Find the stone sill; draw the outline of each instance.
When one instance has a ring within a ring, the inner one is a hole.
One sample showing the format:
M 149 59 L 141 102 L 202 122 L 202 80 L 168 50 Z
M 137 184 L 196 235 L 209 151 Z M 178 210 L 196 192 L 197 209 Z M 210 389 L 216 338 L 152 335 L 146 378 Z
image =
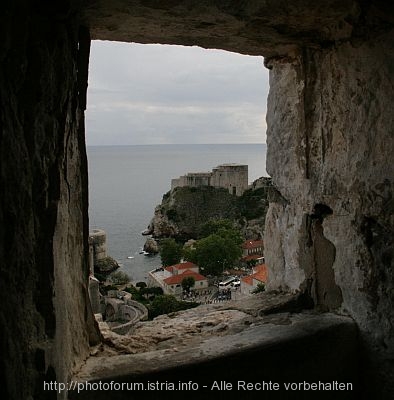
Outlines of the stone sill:
M 358 333 L 357 326 L 351 318 L 328 313 L 322 315 L 310 311 L 297 314 L 283 313 L 266 316 L 243 331 L 236 334 L 219 337 L 212 337 L 190 347 L 181 349 L 168 349 L 136 354 L 120 355 L 109 357 L 90 357 L 74 379 L 78 381 L 103 382 L 142 382 L 158 380 L 162 382 L 169 381 L 198 381 L 200 385 L 217 380 L 235 381 L 242 380 L 254 382 L 271 380 L 277 382 L 328 381 L 352 382 L 354 389 L 352 393 L 347 392 L 345 399 L 357 398 L 360 389 L 358 379 Z M 83 392 L 78 395 L 70 392 L 70 398 L 87 399 L 117 399 L 130 398 L 130 393 L 114 392 L 108 398 L 109 392 Z M 337 399 L 342 392 L 334 392 Z M 189 392 L 183 394 L 189 397 Z

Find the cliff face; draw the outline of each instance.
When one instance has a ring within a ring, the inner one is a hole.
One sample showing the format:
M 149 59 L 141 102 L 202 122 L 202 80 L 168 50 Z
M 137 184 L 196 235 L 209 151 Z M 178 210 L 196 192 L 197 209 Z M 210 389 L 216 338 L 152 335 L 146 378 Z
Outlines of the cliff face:
M 178 187 L 167 193 L 163 197 L 162 203 L 156 207 L 154 216 L 146 230 L 156 238 L 172 237 L 182 240 L 197 238 L 201 226 L 210 219 L 231 219 L 240 227 L 246 239 L 261 238 L 264 230 L 265 216 L 268 206 L 267 193 L 271 183 L 270 178 L 261 178 L 252 184 L 252 187 L 239 197 L 230 194 L 227 190 L 204 186 L 198 188 Z
M 167 193 L 163 197 L 162 203 L 156 207 L 154 216 L 149 225 L 148 230 L 155 238 L 172 237 L 182 240 L 182 239 L 197 238 L 199 228 L 203 223 L 212 218 L 222 219 L 223 218 L 234 219 L 236 215 L 235 196 L 230 195 L 228 191 L 224 189 L 217 189 L 207 186 L 198 188 L 178 187 Z
M 49 4 L 16 1 L 5 5 L 0 17 L 3 41 L 0 47 L 0 105 L 0 276 L 0 317 L 1 323 L 0 346 L 0 381 L 4 397 L 10 399 L 46 398 L 50 395 L 44 391 L 42 381 L 49 380 L 67 382 L 74 367 L 89 355 L 89 342 L 99 339 L 88 298 L 88 213 L 87 164 L 84 139 L 84 114 L 90 40 L 88 32 L 79 26 L 78 20 L 69 18 L 75 11 L 68 2 L 61 1 Z
M 387 360 L 388 355 L 394 352 L 393 310 L 394 306 L 394 216 L 393 184 L 394 164 L 386 161 L 394 154 L 393 128 L 394 114 L 386 112 L 394 97 L 392 78 L 394 68 L 393 33 L 361 43 L 356 41 L 325 50 L 307 50 L 290 60 L 276 60 L 271 65 L 267 120 L 269 128 L 267 135 L 267 170 L 271 175 L 280 193 L 270 206 L 266 222 L 266 259 L 270 269 L 270 289 L 303 290 L 310 292 L 316 303 L 325 308 L 335 308 L 338 304 L 356 320 L 370 349 L 377 349 L 387 368 L 378 368 L 382 382 L 393 382 L 394 373 Z

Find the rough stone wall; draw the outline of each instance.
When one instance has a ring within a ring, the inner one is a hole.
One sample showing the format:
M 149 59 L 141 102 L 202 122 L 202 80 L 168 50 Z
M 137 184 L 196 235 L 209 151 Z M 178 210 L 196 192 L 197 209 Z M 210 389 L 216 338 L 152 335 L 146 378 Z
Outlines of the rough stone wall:
M 241 196 L 248 187 L 248 166 L 239 164 L 224 164 L 213 168 L 212 172 L 193 172 L 189 173 L 171 181 L 171 190 L 177 187 L 192 187 L 211 186 L 217 188 L 226 188 L 230 194 Z
M 328 43 L 348 38 L 352 31 L 352 23 L 357 20 L 360 13 L 359 2 L 354 0 L 320 0 L 316 1 L 302 0 L 267 0 L 263 1 L 249 0 L 238 1 L 226 0 L 134 0 L 90 0 L 85 8 L 86 19 L 90 26 L 93 39 L 146 43 L 161 43 L 187 45 L 196 45 L 207 48 L 218 48 L 231 51 L 268 57 L 287 54 L 300 45 L 314 47 L 318 43 Z M 391 8 L 380 1 L 378 9 L 379 17 L 387 17 L 384 8 Z
M 7 399 L 54 398 L 55 393 L 42 393 L 42 379 L 65 381 L 75 364 L 87 354 L 89 341 L 95 338 L 87 297 L 88 267 L 87 174 L 82 123 L 87 73 L 88 39 L 79 26 L 75 5 L 85 12 L 85 19 L 95 39 L 197 45 L 265 56 L 267 64 L 272 66 L 270 94 L 268 104 L 268 170 L 278 188 L 273 194 L 266 228 L 265 243 L 272 287 L 308 291 L 320 307 L 335 308 L 337 303 L 357 321 L 371 364 L 362 369 L 377 372 L 376 382 L 365 380 L 388 394 L 393 372 L 393 149 L 393 35 L 388 32 L 394 25 L 394 8 L 391 2 L 346 0 L 292 1 L 137 0 L 47 1 L 16 0 L 2 5 L 0 55 L 0 298 L 1 302 L 0 317 L 0 386 Z M 319 270 L 329 277 L 327 286 L 319 284 Z M 320 250 L 329 256 L 319 260 Z
M 383 392 L 392 390 L 394 347 L 394 320 L 393 316 L 394 296 L 394 205 L 393 194 L 394 164 L 392 160 L 394 152 L 394 114 L 391 110 L 394 97 L 393 75 L 394 67 L 394 32 L 387 32 L 364 41 L 353 40 L 327 48 L 303 50 L 287 58 L 271 60 L 270 91 L 268 102 L 268 144 L 267 169 L 279 192 L 270 207 L 266 224 L 266 261 L 270 268 L 270 287 L 291 290 L 307 290 L 318 305 L 333 309 L 341 303 L 341 310 L 350 314 L 357 322 L 368 351 L 380 362 L 375 378 Z M 319 279 L 325 276 L 331 283 L 328 289 L 319 287 Z M 319 260 L 316 253 L 328 252 L 326 261 Z
M 89 233 L 89 245 L 93 254 L 93 264 L 95 264 L 100 260 L 104 260 L 107 256 L 107 248 L 106 233 L 104 230 L 98 229 L 94 229 L 93 231 Z
M 212 173 L 210 172 L 203 173 L 201 172 L 194 173 L 192 172 L 193 173 L 189 173 L 186 175 L 180 176 L 179 178 L 171 180 L 171 190 L 176 188 L 177 187 L 191 187 L 210 186 L 211 177 Z
M 1 34 L 0 53 L 0 222 L 0 336 L 0 384 L 2 394 L 8 399 L 55 398 L 55 392 L 43 392 L 43 380 L 67 381 L 74 366 L 88 355 L 90 340 L 95 341 L 95 331 L 87 299 L 88 254 L 87 241 L 87 176 L 80 171 L 86 169 L 83 127 L 84 94 L 86 89 L 87 65 L 89 39 L 78 26 L 68 2 L 32 2 L 20 0 L 3 6 L 0 23 Z
M 240 197 L 248 187 L 248 165 L 228 164 L 223 164 L 213 169 L 211 181 L 211 185 L 215 187 L 226 188 L 230 194 L 234 194 Z

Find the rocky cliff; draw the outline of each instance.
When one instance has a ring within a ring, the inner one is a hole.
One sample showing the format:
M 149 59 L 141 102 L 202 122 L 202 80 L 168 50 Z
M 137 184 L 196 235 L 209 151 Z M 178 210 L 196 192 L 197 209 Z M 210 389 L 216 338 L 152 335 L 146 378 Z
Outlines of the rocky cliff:
M 386 384 L 385 391 L 394 391 L 387 382 L 394 382 L 393 358 L 394 350 L 394 321 L 392 312 L 394 305 L 394 212 L 393 189 L 394 163 L 389 161 L 394 153 L 394 114 L 385 111 L 394 98 L 392 79 L 394 68 L 393 33 L 369 40 L 362 44 L 356 42 L 318 51 L 309 50 L 285 63 L 278 59 L 271 64 L 267 120 L 269 128 L 267 134 L 267 169 L 280 193 L 270 205 L 266 221 L 265 256 L 270 269 L 270 288 L 294 291 L 305 290 L 310 292 L 316 304 L 325 309 L 334 309 L 340 304 L 342 311 L 350 314 L 358 324 L 369 350 L 374 349 L 374 356 L 379 355 L 378 367 L 369 370 L 379 371 L 379 377 L 370 378 Z
M 227 190 L 205 186 L 197 188 L 179 187 L 167 192 L 163 197 L 162 203 L 155 208 L 154 216 L 145 232 L 156 238 L 173 237 L 180 240 L 186 240 L 198 237 L 200 228 L 208 219 L 229 219 L 234 221 L 239 227 L 246 239 L 255 239 L 263 237 L 264 231 L 265 217 L 268 207 L 267 195 L 272 182 L 270 178 L 258 178 L 243 195 L 238 197 L 230 194 Z

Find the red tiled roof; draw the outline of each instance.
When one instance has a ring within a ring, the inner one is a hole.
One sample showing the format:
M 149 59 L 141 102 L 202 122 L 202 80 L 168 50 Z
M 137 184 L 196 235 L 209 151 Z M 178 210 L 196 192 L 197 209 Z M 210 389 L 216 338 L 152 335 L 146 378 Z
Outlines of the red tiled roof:
M 193 263 L 188 261 L 189 262 L 185 262 L 173 265 L 171 267 L 174 269 L 182 270 L 183 269 L 187 270 L 191 268 L 195 268 L 199 267 L 197 265 Z
M 174 275 L 163 280 L 167 285 L 180 284 L 185 277 L 190 277 L 188 276 L 194 277 L 195 281 L 199 281 L 206 280 L 206 277 L 205 277 L 200 274 L 190 270 L 186 270 L 183 274 Z
M 242 279 L 243 282 L 249 285 L 253 285 L 253 279 L 266 283 L 267 282 L 268 272 L 267 268 L 265 264 L 262 264 L 255 267 L 254 268 L 254 273 L 243 278 Z
M 255 241 L 247 241 L 242 244 L 242 248 L 245 249 L 253 249 L 258 247 L 262 247 L 264 244 L 263 240 L 259 240 Z
M 173 273 L 174 269 L 173 266 L 172 266 L 165 267 L 165 271 L 166 270 L 169 272 Z
M 265 283 L 267 282 L 268 272 L 267 268 L 265 264 L 262 264 L 255 267 L 254 266 L 254 270 L 257 271 L 251 276 L 255 279 Z

